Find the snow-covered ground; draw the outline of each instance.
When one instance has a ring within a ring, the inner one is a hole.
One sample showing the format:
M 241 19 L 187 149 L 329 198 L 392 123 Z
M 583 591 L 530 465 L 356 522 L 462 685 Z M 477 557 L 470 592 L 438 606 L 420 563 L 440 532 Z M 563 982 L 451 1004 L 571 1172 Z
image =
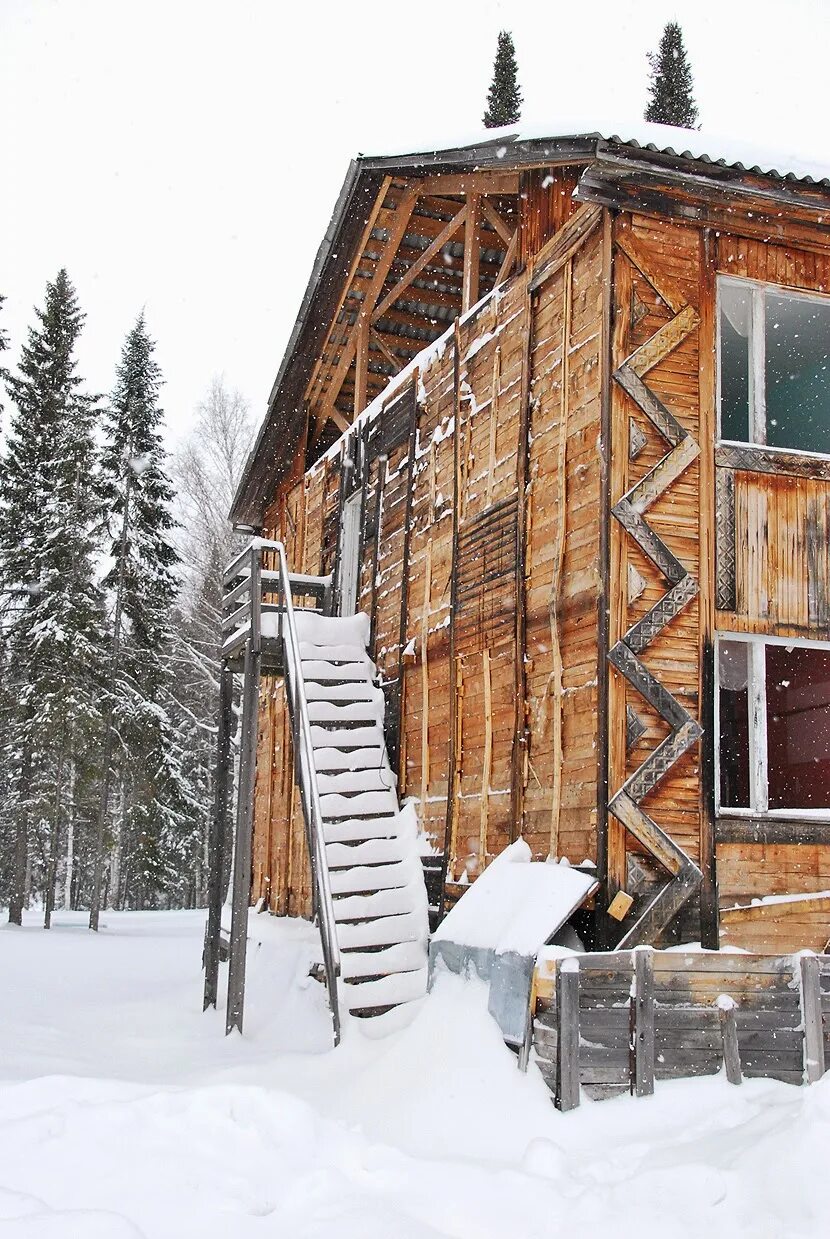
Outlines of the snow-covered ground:
M 721 1078 L 661 1085 L 654 1099 L 588 1103 L 569 1115 L 558 1115 L 535 1068 L 522 1077 L 487 1013 L 482 983 L 442 975 L 411 1026 L 378 1042 L 349 1025 L 340 1049 L 331 1052 L 322 988 L 305 976 L 315 940 L 309 925 L 252 915 L 246 1036 L 224 1038 L 222 1013 L 201 1013 L 200 951 L 203 913 L 110 914 L 97 938 L 86 931 L 84 917 L 60 913 L 50 934 L 35 924 L 0 930 L 0 1233 L 3 1239 L 221 1239 L 280 1236 L 286 1239 L 518 1239 L 597 1234 L 654 1239 L 722 1236 L 779 1239 L 830 1234 L 830 1198 L 824 1181 L 830 1148 L 830 1079 L 807 1090 L 758 1080 L 734 1089 Z

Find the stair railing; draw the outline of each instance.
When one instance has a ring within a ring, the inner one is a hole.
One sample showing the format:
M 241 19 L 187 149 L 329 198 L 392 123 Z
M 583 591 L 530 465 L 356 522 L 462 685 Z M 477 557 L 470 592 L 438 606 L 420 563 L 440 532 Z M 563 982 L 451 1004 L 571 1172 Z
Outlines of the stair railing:
M 282 649 L 286 689 L 291 723 L 296 781 L 300 790 L 312 872 L 312 887 L 314 895 L 314 911 L 320 931 L 325 977 L 333 1023 L 335 1046 L 340 1041 L 340 1020 L 337 983 L 341 967 L 339 946 L 337 939 L 318 782 L 295 613 L 292 597 L 292 585 L 297 589 L 297 579 L 289 574 L 285 549 L 282 543 L 261 540 L 263 550 L 272 552 L 277 562 L 278 634 Z

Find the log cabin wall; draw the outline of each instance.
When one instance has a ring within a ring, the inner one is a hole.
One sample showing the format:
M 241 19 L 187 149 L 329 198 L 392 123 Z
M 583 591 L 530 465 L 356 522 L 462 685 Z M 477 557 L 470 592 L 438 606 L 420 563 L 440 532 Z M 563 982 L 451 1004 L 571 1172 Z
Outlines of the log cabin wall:
M 397 390 L 373 421 L 363 424 L 300 479 L 283 488 L 265 518 L 264 534 L 285 540 L 292 568 L 315 574 L 335 567 L 331 533 L 344 492 L 343 461 L 350 465 L 346 488 L 362 495 L 363 518 L 358 607 L 370 616 L 374 656 L 387 700 L 387 736 L 402 795 L 414 799 L 429 844 L 445 857 L 449 899 L 522 832 L 538 857 L 563 856 L 577 863 L 596 854 L 598 625 L 600 464 L 599 455 L 603 235 L 601 211 L 587 207 L 542 247 L 534 264 L 505 285 L 435 348 L 417 375 Z M 309 893 L 301 814 L 291 772 L 288 725 L 280 680 L 265 681 L 260 712 L 253 893 L 280 914 L 307 914 Z

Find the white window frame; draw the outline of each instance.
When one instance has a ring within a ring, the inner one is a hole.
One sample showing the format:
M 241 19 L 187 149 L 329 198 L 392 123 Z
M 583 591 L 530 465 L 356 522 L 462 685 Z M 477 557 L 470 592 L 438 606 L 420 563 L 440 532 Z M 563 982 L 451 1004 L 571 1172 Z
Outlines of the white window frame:
M 830 807 L 810 809 L 770 809 L 768 803 L 767 755 L 766 665 L 765 650 L 766 645 L 777 645 L 789 648 L 810 648 L 823 650 L 830 654 L 830 642 L 788 637 L 784 638 L 738 632 L 721 631 L 717 636 L 715 644 L 715 667 L 714 736 L 716 817 L 773 818 L 788 820 L 813 820 L 830 822 Z M 748 696 L 750 789 L 750 807 L 721 806 L 720 747 L 720 643 L 729 641 L 749 644 L 749 692 Z
M 771 292 L 802 300 L 830 304 L 830 296 L 781 285 L 719 274 L 716 283 L 716 374 L 717 429 L 718 443 L 762 448 L 766 446 L 765 293 Z M 748 441 L 722 438 L 721 413 L 721 290 L 728 285 L 744 287 L 751 291 L 749 339 L 749 429 L 751 437 Z M 775 446 L 772 451 L 793 456 L 830 460 L 830 453 Z

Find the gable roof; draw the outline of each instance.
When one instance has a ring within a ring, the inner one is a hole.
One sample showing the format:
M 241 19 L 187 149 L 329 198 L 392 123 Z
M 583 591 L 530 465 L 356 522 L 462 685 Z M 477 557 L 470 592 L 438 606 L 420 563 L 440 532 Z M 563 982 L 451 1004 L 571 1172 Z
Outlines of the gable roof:
M 779 147 L 761 146 L 730 136 L 653 124 L 640 120 L 603 124 L 578 116 L 560 120 L 556 125 L 528 123 L 464 135 L 454 143 L 433 144 L 416 140 L 402 152 L 360 155 L 350 165 L 325 234 L 319 248 L 289 341 L 269 397 L 266 413 L 245 466 L 230 513 L 235 523 L 259 526 L 264 507 L 295 456 L 304 425 L 303 395 L 318 349 L 326 333 L 360 233 L 384 178 L 391 173 L 422 175 L 490 169 L 512 170 L 551 163 L 587 163 L 607 152 L 634 158 L 642 151 L 675 161 L 697 175 L 714 175 L 718 169 L 752 174 L 797 187 L 830 190 L 830 156 L 819 161 Z

